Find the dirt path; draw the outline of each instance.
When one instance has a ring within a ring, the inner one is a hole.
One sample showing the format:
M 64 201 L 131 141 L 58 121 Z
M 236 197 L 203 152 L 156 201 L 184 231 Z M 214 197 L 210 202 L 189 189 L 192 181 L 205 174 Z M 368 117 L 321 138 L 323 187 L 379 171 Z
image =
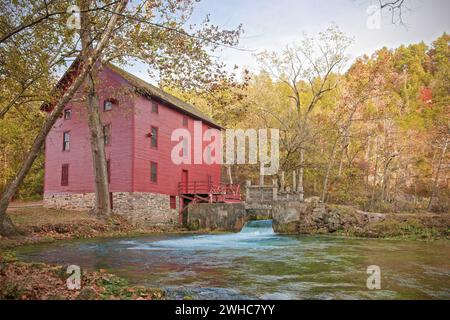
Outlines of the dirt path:
M 43 201 L 41 200 L 39 201 L 30 201 L 26 202 L 18 201 L 11 202 L 9 206 L 8 207 L 7 211 L 14 211 L 19 210 L 25 208 L 38 208 L 43 207 Z

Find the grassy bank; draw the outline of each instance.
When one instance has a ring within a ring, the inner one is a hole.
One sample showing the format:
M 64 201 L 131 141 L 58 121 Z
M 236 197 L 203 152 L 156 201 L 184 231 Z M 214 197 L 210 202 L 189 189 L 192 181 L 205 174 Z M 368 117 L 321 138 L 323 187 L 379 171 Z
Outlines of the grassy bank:
M 359 224 L 357 223 L 343 223 L 334 233 L 338 235 L 347 236 L 369 238 L 407 239 L 410 240 L 429 240 L 450 239 L 450 215 L 446 214 L 436 214 L 424 212 L 422 213 L 396 213 L 384 214 L 382 220 Z M 345 215 L 346 210 L 339 210 L 341 217 Z
M 450 214 L 438 214 L 427 212 L 421 212 L 419 213 L 393 213 L 383 214 L 383 219 L 372 221 L 358 225 L 359 224 L 351 224 L 343 225 L 343 229 L 338 231 L 338 234 L 361 237 L 374 238 L 388 238 L 416 240 L 429 240 L 450 239 Z M 339 213 L 346 212 L 346 210 L 337 210 Z
M 14 208 L 8 212 L 19 231 L 19 235 L 11 238 L 0 237 L 0 299 L 81 299 L 85 300 L 98 299 L 132 299 L 143 300 L 164 299 L 164 290 L 132 286 L 126 280 L 101 270 L 94 272 L 82 270 L 81 282 L 81 290 L 69 290 L 66 283 L 67 277 L 67 266 L 50 265 L 42 263 L 32 263 L 17 261 L 13 249 L 20 246 L 74 239 L 80 239 L 135 236 L 167 232 L 187 232 L 176 227 L 152 228 L 138 229 L 119 216 L 114 216 L 107 220 L 97 219 L 86 212 L 64 210 L 48 209 L 39 206 L 33 207 Z
M 5 238 L 0 236 L 0 251 L 23 245 L 52 242 L 59 240 L 113 237 L 118 237 L 133 236 L 166 232 L 187 232 L 184 229 L 170 226 L 145 228 L 137 228 L 132 225 L 121 217 L 116 215 L 107 220 L 101 220 L 94 217 L 85 212 L 54 209 L 49 209 L 41 207 L 26 207 L 12 210 L 8 213 L 19 231 L 19 235 L 11 238 Z

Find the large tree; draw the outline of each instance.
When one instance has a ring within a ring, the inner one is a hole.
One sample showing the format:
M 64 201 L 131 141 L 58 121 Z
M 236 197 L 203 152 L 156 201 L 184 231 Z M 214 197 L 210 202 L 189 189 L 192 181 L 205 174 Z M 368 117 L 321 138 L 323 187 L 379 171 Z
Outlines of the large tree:
M 120 0 L 116 6 L 113 13 L 110 18 L 106 27 L 100 35 L 94 49 L 89 53 L 87 57 L 79 60 L 81 64 L 81 68 L 74 68 L 65 73 L 70 80 L 68 87 L 62 88 L 56 92 L 57 97 L 53 103 L 53 109 L 46 119 L 41 129 L 35 139 L 20 169 L 12 181 L 11 180 L 2 193 L 0 200 L 0 234 L 6 236 L 15 234 L 16 230 L 11 220 L 6 213 L 7 208 L 10 200 L 17 190 L 32 166 L 40 151 L 45 141 L 46 136 L 59 117 L 64 107 L 72 98 L 83 83 L 86 77 L 97 62 L 104 49 L 108 44 L 113 32 L 128 1 L 126 0 Z
M 64 57 L 76 56 L 78 61 L 73 64 L 73 73 L 78 74 L 90 61 L 86 60 L 96 49 L 105 29 L 113 17 L 122 21 L 114 26 L 113 35 L 103 49 L 99 62 L 89 69 L 87 80 L 81 88 L 86 93 L 82 103 L 86 105 L 89 116 L 89 126 L 91 133 L 91 146 L 95 178 L 96 202 L 95 213 L 109 215 L 110 211 L 108 192 L 106 161 L 104 151 L 101 119 L 98 113 L 98 93 L 96 89 L 97 75 L 104 64 L 111 62 L 125 64 L 138 60 L 151 66 L 150 72 L 158 74 L 161 83 L 184 86 L 186 88 L 194 88 L 206 83 L 211 84 L 215 82 L 228 81 L 228 76 L 219 60 L 212 57 L 211 52 L 223 46 L 235 46 L 241 31 L 241 26 L 234 30 L 221 30 L 211 24 L 208 16 L 199 26 L 186 24 L 194 8 L 194 0 L 143 1 L 134 6 L 127 7 L 119 12 L 111 10 L 111 3 L 104 3 L 100 1 L 78 1 L 80 9 L 82 26 L 80 36 L 75 38 L 75 48 L 68 53 L 64 41 L 61 45 L 65 52 Z M 59 2 L 55 0 L 42 7 L 37 6 L 24 11 L 29 15 L 15 23 L 6 23 L 7 28 L 2 33 L 2 41 L 13 41 L 27 31 L 33 32 L 39 28 L 53 28 L 51 17 L 58 16 L 66 22 L 67 16 L 56 7 L 52 6 Z M 7 204 L 23 178 L 16 179 L 26 173 L 21 171 L 5 189 L 2 195 L 2 211 L 6 210 Z M 72 77 L 67 83 L 78 81 L 78 77 Z M 34 15 L 43 19 L 34 19 Z M 11 3 L 12 8 L 16 3 Z M 5 212 L 1 216 L 7 216 Z
M 289 116 L 285 119 L 279 119 L 285 130 L 285 135 L 289 135 L 289 148 L 297 151 L 289 153 L 294 156 L 298 153 L 297 168 L 299 169 L 297 190 L 302 196 L 304 191 L 303 182 L 304 178 L 306 142 L 311 141 L 312 135 L 310 124 L 310 117 L 323 98 L 329 93 L 337 88 L 337 78 L 335 74 L 339 72 L 346 62 L 346 50 L 351 41 L 336 27 L 331 27 L 314 38 L 305 36 L 301 43 L 286 47 L 281 54 L 273 52 L 265 52 L 258 55 L 262 68 L 278 81 L 285 84 L 289 89 L 288 97 L 291 101 L 290 105 L 285 106 Z
M 98 112 L 99 102 L 96 74 L 100 71 L 102 65 L 112 62 L 126 65 L 133 61 L 140 61 L 152 67 L 148 69 L 152 75 L 158 75 L 161 85 L 178 86 L 193 90 L 206 86 L 211 87 L 216 83 L 232 81 L 224 70 L 221 62 L 211 57 L 211 52 L 223 46 L 233 46 L 237 44 L 241 29 L 240 25 L 236 30 L 221 30 L 211 24 L 208 17 L 197 27 L 186 25 L 194 9 L 195 0 L 167 1 L 145 1 L 132 8 L 125 10 L 121 15 L 124 21 L 115 31 L 118 35 L 110 44 L 105 52 L 98 70 L 93 70 L 88 78 L 86 89 L 88 117 L 88 121 L 91 134 L 91 148 L 95 178 L 96 202 L 95 213 L 102 215 L 110 215 L 110 209 L 107 172 L 107 164 L 105 155 L 103 134 L 101 118 Z M 89 10 L 91 1 L 84 0 L 79 2 L 82 13 L 81 41 L 83 50 L 90 50 L 89 44 L 95 39 L 105 20 L 104 14 Z

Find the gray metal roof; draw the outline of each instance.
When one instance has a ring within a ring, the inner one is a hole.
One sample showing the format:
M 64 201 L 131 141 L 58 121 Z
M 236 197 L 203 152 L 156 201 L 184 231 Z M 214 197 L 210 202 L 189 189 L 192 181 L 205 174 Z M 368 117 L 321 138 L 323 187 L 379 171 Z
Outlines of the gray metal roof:
M 222 129 L 224 127 L 221 126 L 208 116 L 203 113 L 196 108 L 192 105 L 187 103 L 157 87 L 141 79 L 118 67 L 110 63 L 106 66 L 113 71 L 117 73 L 126 80 L 133 86 L 137 89 L 138 92 L 151 98 L 164 101 L 174 108 L 179 110 L 194 117 L 204 121 L 218 128 Z

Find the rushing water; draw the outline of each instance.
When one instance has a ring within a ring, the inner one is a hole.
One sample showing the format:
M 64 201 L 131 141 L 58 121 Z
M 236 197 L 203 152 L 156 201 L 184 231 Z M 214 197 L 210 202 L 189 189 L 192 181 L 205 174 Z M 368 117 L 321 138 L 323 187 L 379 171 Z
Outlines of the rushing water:
M 75 264 L 90 269 L 102 268 L 126 278 L 133 284 L 165 288 L 171 298 L 230 299 L 238 298 L 291 299 L 450 299 L 450 244 L 447 240 L 430 242 L 341 238 L 325 236 L 284 236 L 275 234 L 272 229 L 271 220 L 249 222 L 240 233 L 215 235 L 163 235 L 125 239 L 84 240 L 26 248 L 19 255 L 26 260 L 63 264 Z M 366 270 L 371 264 L 381 267 L 381 290 L 368 290 L 366 286 L 367 275 Z

